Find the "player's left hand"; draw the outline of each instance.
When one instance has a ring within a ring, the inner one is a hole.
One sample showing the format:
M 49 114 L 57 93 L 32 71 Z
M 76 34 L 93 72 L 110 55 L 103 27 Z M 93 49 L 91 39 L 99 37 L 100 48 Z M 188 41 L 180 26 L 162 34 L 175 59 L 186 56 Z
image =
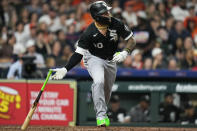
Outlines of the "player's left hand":
M 127 51 L 124 51 L 120 52 L 116 52 L 113 57 L 112 61 L 115 62 L 121 62 L 125 60 L 128 54 L 128 52 Z

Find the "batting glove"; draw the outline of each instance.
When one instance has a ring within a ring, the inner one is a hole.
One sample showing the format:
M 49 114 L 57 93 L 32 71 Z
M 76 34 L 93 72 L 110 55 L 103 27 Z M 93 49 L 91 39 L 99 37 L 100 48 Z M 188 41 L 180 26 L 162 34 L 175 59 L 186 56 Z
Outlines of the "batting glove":
M 63 79 L 63 77 L 67 74 L 67 69 L 64 66 L 63 68 L 56 68 L 56 69 L 51 69 L 53 72 L 51 77 L 51 79 L 54 79 L 55 80 Z M 55 73 L 54 72 L 55 72 Z M 54 73 L 54 74 L 53 74 Z
M 113 57 L 112 61 L 115 62 L 121 62 L 125 60 L 128 54 L 128 52 L 127 51 L 124 51 L 120 52 L 116 52 Z

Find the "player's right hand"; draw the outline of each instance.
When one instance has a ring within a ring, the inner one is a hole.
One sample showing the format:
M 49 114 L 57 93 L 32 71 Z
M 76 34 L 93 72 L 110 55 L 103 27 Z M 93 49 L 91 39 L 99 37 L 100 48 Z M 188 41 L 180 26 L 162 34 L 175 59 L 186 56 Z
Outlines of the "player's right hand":
M 64 77 L 67 73 L 67 69 L 64 67 L 62 68 L 51 69 L 53 73 L 52 74 L 51 79 L 57 80 L 61 79 L 65 78 Z

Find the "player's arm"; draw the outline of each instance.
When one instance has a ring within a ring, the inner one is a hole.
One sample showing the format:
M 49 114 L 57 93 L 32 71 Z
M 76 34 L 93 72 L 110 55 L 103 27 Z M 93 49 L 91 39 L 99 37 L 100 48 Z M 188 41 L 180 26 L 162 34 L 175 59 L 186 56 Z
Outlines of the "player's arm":
M 83 56 L 86 51 L 87 50 L 80 47 L 77 47 L 76 51 L 74 53 L 69 60 L 66 66 L 61 68 L 52 69 L 53 72 L 55 72 L 55 74 L 53 74 L 51 78 L 54 79 L 58 79 L 56 80 L 60 79 L 64 79 L 63 78 L 67 73 L 69 70 L 70 70 L 80 62 Z
M 65 67 L 67 70 L 68 71 L 78 64 L 81 60 L 82 58 L 85 53 L 86 51 L 87 53 L 87 49 L 82 48 L 78 46 L 77 47 L 74 54 L 73 54 Z
M 120 25 L 119 31 L 122 38 L 124 38 L 125 41 L 127 41 L 127 43 L 124 50 L 121 52 L 117 52 L 114 54 L 113 61 L 116 62 L 121 62 L 125 60 L 127 56 L 128 55 L 129 55 L 134 48 L 136 44 L 135 40 L 133 36 L 133 32 L 129 30 L 129 28 L 121 22 L 119 23 Z
M 84 33 L 81 37 L 77 43 L 77 47 L 74 53 L 69 60 L 66 66 L 61 68 L 52 69 L 53 72 L 56 72 L 52 74 L 51 78 L 54 79 L 63 79 L 63 78 L 67 73 L 70 70 L 80 62 L 83 56 L 88 49 L 88 45 L 89 47 L 88 42 L 89 44 L 88 40 L 89 40 L 87 33 Z
M 134 48 L 136 44 L 136 42 L 133 36 L 131 36 L 128 40 L 126 46 L 124 50 L 128 52 L 130 55 L 131 52 Z

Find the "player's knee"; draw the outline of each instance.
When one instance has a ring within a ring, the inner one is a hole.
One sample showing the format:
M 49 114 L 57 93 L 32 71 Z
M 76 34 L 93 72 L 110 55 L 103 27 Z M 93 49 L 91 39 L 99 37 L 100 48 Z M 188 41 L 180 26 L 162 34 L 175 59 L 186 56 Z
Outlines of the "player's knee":
M 99 79 L 94 80 L 94 84 L 103 85 L 104 85 L 104 79 L 101 78 Z

